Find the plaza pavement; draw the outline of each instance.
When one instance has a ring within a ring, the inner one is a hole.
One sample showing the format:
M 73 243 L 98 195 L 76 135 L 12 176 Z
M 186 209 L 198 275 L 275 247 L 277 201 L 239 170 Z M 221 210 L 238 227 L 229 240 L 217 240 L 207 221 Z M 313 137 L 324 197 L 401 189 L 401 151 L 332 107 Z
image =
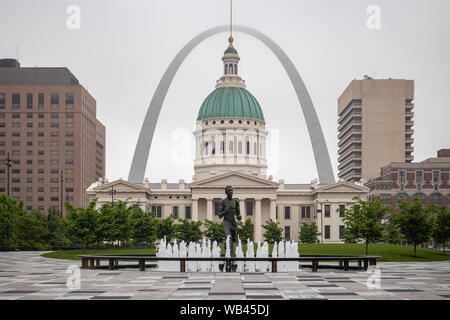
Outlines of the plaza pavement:
M 330 269 L 320 269 L 316 274 L 306 268 L 298 272 L 278 273 L 190 273 L 147 271 L 142 273 L 136 269 L 102 270 L 81 270 L 81 287 L 78 291 L 68 289 L 66 283 L 70 275 L 66 270 L 70 265 L 80 266 L 80 261 L 53 259 L 41 257 L 42 252 L 0 252 L 0 300 L 65 299 L 103 300 L 108 299 L 132 300 L 137 299 L 180 299 L 184 300 L 203 299 L 237 300 L 248 299 L 283 299 L 384 300 L 403 300 L 416 299 L 437 300 L 450 299 L 450 262 L 410 263 L 378 263 L 381 276 L 380 289 L 370 289 L 366 283 L 371 274 L 366 271 L 345 271 Z

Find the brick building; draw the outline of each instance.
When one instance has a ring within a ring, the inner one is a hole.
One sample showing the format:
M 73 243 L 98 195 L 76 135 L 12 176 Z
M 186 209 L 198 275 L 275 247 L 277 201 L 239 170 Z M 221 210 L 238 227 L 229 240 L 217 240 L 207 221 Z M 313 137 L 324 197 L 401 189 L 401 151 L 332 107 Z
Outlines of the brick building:
M 28 210 L 35 208 L 45 210 L 53 206 L 60 208 L 61 200 L 70 202 L 76 206 L 88 205 L 89 199 L 85 191 L 91 183 L 105 176 L 105 127 L 96 119 L 96 101 L 67 68 L 24 68 L 14 59 L 1 59 L 0 64 L 0 159 L 6 159 L 8 153 L 11 160 L 10 177 L 10 196 L 24 201 L 24 207 Z M 7 167 L 3 165 L 0 169 L 0 193 L 8 193 Z
M 390 163 L 381 169 L 381 176 L 368 182 L 366 186 L 370 188 L 370 197 L 382 200 L 382 203 L 396 207 L 398 200 L 404 200 L 412 202 L 416 198 L 421 199 L 426 206 L 432 204 L 440 206 L 450 207 L 450 149 L 442 149 L 437 152 L 437 157 L 428 159 L 417 163 Z

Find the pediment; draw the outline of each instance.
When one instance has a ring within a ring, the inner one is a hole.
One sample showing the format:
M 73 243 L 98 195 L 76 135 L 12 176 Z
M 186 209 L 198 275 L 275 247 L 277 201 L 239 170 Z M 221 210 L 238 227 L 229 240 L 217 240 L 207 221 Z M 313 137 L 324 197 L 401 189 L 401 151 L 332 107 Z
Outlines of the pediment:
M 278 183 L 268 180 L 250 175 L 239 172 L 230 172 L 224 174 L 212 177 L 191 183 L 190 186 L 192 188 L 217 187 L 225 187 L 229 185 L 233 187 L 244 187 L 246 188 L 251 187 L 255 187 L 259 188 L 263 187 L 272 188 L 278 188 Z
M 370 189 L 364 186 L 344 181 L 340 182 L 338 182 L 334 184 L 323 186 L 316 189 L 319 192 L 368 192 L 371 190 Z
M 93 189 L 98 192 L 111 190 L 112 187 L 119 192 L 120 191 L 124 192 L 124 191 L 128 192 L 133 191 L 144 191 L 149 190 L 139 185 L 131 183 L 127 181 L 120 179 L 119 180 L 113 181 L 109 183 L 99 186 L 98 186 Z

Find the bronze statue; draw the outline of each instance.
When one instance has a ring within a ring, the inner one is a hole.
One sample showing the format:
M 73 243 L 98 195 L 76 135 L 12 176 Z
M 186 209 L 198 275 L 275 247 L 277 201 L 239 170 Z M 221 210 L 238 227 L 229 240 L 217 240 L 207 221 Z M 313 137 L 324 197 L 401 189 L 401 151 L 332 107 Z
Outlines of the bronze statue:
M 234 217 L 236 216 L 239 222 L 242 218 L 240 214 L 239 201 L 232 198 L 233 190 L 231 186 L 227 186 L 225 189 L 225 193 L 227 194 L 227 198 L 221 200 L 219 204 L 219 212 L 218 217 L 224 219 L 222 224 L 226 241 L 227 236 L 230 236 L 231 240 L 231 255 L 234 256 L 234 243 L 237 242 L 237 225 Z

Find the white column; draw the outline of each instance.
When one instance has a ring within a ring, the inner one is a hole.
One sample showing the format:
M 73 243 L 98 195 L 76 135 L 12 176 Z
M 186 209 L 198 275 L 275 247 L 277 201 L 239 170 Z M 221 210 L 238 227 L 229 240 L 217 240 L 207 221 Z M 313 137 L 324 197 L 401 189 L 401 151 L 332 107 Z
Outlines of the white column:
M 240 214 L 242 218 L 241 222 L 245 222 L 246 218 L 245 203 L 245 199 L 243 199 L 239 201 L 240 213 Z
M 262 225 L 261 206 L 261 201 L 260 199 L 256 199 L 255 202 L 255 242 L 261 242 L 262 240 Z
M 270 200 L 270 219 L 275 222 L 276 222 L 276 200 Z
M 213 203 L 212 199 L 207 199 L 207 219 L 211 221 L 213 221 L 213 210 L 212 201 Z
M 193 221 L 198 221 L 198 200 L 192 200 L 192 204 L 191 215 Z

